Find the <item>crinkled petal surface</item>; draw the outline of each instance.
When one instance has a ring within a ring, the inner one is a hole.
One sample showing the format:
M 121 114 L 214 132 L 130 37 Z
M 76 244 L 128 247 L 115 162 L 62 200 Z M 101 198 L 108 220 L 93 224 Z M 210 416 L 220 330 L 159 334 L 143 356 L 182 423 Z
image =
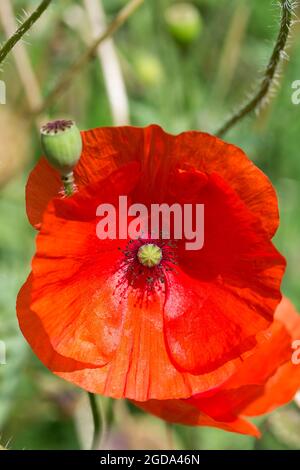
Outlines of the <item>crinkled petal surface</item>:
M 276 311 L 275 317 L 277 322 L 285 326 L 285 331 L 289 333 L 290 339 L 285 351 L 286 357 L 286 361 L 282 362 L 277 359 L 278 368 L 274 372 L 268 379 L 257 398 L 247 405 L 243 411 L 244 415 L 255 416 L 271 412 L 273 409 L 283 405 L 290 401 L 300 389 L 300 364 L 294 364 L 292 360 L 292 354 L 294 350 L 292 349 L 291 340 L 300 340 L 300 317 L 291 302 L 285 296 Z M 276 365 L 276 354 L 277 351 L 269 355 L 269 362 L 272 363 L 272 357 Z M 283 339 L 278 345 L 278 349 L 283 348 Z
M 20 291 L 17 302 L 18 319 L 23 333 L 37 356 L 51 371 L 69 381 L 91 392 L 107 395 L 116 398 L 129 398 L 140 401 L 147 400 L 153 398 L 164 399 L 172 397 L 180 398 L 209 389 L 224 382 L 234 371 L 239 364 L 240 360 L 230 362 L 210 374 L 204 374 L 199 377 L 178 371 L 171 362 L 166 350 L 162 329 L 162 316 L 160 307 L 154 302 L 149 306 L 144 315 L 140 315 L 140 310 L 129 304 L 128 311 L 124 313 L 120 341 L 113 357 L 105 366 L 100 367 L 96 364 L 77 361 L 59 354 L 53 347 L 40 319 L 31 307 L 32 279 L 32 274 Z
M 163 318 L 164 296 L 161 292 L 153 296 L 147 304 L 140 305 L 133 289 L 124 292 L 119 266 L 121 242 L 112 240 L 100 241 L 96 236 L 95 210 L 105 195 L 105 202 L 113 202 L 117 194 L 129 194 L 134 189 L 139 173 L 139 164 L 134 162 L 124 166 L 99 183 L 92 183 L 68 199 L 56 198 L 48 205 L 37 240 L 37 252 L 32 263 L 32 274 L 19 295 L 17 307 L 21 329 L 40 359 L 54 372 L 91 391 L 117 397 L 125 397 L 141 400 L 152 398 L 188 397 L 193 393 L 198 393 L 226 380 L 242 360 L 238 357 L 226 362 L 200 378 L 179 370 L 173 365 L 167 350 L 163 330 Z M 35 340 L 36 335 L 44 338 L 42 345 Z M 69 358 L 71 366 L 66 362 Z
M 300 367 L 292 364 L 292 351 L 291 346 L 294 337 L 300 335 L 300 316 L 295 312 L 294 308 L 288 300 L 284 298 L 276 311 L 276 319 L 269 331 L 269 340 L 260 346 L 253 355 L 247 358 L 237 372 L 224 384 L 218 390 L 205 394 L 194 396 L 190 401 L 214 419 L 226 421 L 234 419 L 240 415 L 258 416 L 290 401 L 300 387 Z
M 143 403 L 134 402 L 134 404 L 143 410 L 171 423 L 180 424 L 191 426 L 197 426 L 212 427 L 232 432 L 249 435 L 256 437 L 260 436 L 258 429 L 251 423 L 242 418 L 237 418 L 229 422 L 225 422 L 217 421 L 202 412 L 196 407 L 184 400 L 166 400 L 162 401 L 154 400 L 150 400 L 150 401 Z
M 293 364 L 291 360 L 291 348 L 292 340 L 300 337 L 300 317 L 288 299 L 283 298 L 276 312 L 276 319 L 269 331 L 269 339 L 257 348 L 254 354 L 245 359 L 242 365 L 232 377 L 221 386 L 202 394 L 197 395 L 187 400 L 178 400 L 160 401 L 154 400 L 144 403 L 134 403 L 139 407 L 167 421 L 189 425 L 211 426 L 239 433 L 243 433 L 258 436 L 259 434 L 255 427 L 244 419 L 245 416 L 257 416 L 271 411 L 275 408 L 289 402 L 300 388 L 300 365 Z
M 252 348 L 256 343 L 256 333 L 267 328 L 272 320 L 274 311 L 280 299 L 280 281 L 284 271 L 285 261 L 267 238 L 258 220 L 223 179 L 214 173 L 210 175 L 203 189 L 202 178 L 199 174 L 199 192 L 194 194 L 194 202 L 200 200 L 205 206 L 205 239 L 203 249 L 196 251 L 180 250 L 177 269 L 167 274 L 167 291 L 165 309 L 165 333 L 171 356 L 178 367 L 196 374 L 207 372 Z M 195 174 L 193 187 L 197 187 L 197 178 Z
M 53 199 L 45 214 L 43 226 L 37 238 L 37 252 L 32 263 L 32 289 L 31 308 L 37 313 L 54 348 L 58 353 L 76 360 L 101 365 L 107 363 L 114 352 L 120 339 L 122 316 L 119 311 L 118 300 L 114 294 L 115 286 L 113 281 L 118 265 L 120 254 L 118 250 L 120 244 L 118 240 L 107 240 L 101 241 L 97 238 L 95 214 L 98 202 L 116 203 L 119 194 L 128 194 L 135 187 L 139 173 L 138 163 L 133 163 L 113 173 L 103 181 L 87 187 L 68 200 Z M 97 200 L 89 197 L 89 191 L 97 194 Z
M 214 136 L 205 133 L 192 131 L 173 136 L 165 132 L 159 126 L 152 125 L 146 128 L 124 127 L 98 128 L 82 132 L 83 144 L 83 151 L 80 161 L 74 171 L 76 183 L 79 188 L 104 178 L 121 166 L 132 161 L 139 161 L 148 177 L 147 186 L 164 179 L 156 177 L 176 164 L 183 168 L 192 167 L 209 174 L 215 172 L 219 174 L 237 193 L 247 206 L 251 212 L 257 215 L 270 238 L 274 235 L 278 226 L 278 207 L 276 195 L 273 187 L 266 175 L 251 162 L 242 150 L 235 146 L 227 143 Z M 26 190 L 26 203 L 29 220 L 38 229 L 42 220 L 42 215 L 48 203 L 62 189 L 58 174 L 50 166 L 43 157 L 30 174 Z
M 278 223 L 277 200 L 271 184 L 262 172 L 253 165 L 242 151 L 208 134 L 189 132 L 176 136 L 168 135 L 156 125 L 143 129 L 130 127 L 97 129 L 82 133 L 84 145 L 82 157 L 74 172 L 77 191 L 71 198 L 62 198 L 59 177 L 43 158 L 29 176 L 26 195 L 28 216 L 32 224 L 39 229 L 36 254 L 32 263 L 32 273 L 19 294 L 17 306 L 19 320 L 23 333 L 42 362 L 55 373 L 92 392 L 139 401 L 191 398 L 218 388 L 229 379 L 266 339 L 264 331 L 272 321 L 273 313 L 280 299 L 280 284 L 285 262 L 270 241 Z M 116 205 L 120 195 L 128 195 L 129 202 L 149 204 L 155 202 L 201 203 L 205 205 L 205 242 L 202 251 L 186 251 L 183 241 L 177 244 L 177 265 L 164 272 L 165 287 L 155 288 L 145 302 L 143 288 L 129 284 L 124 269 L 124 256 L 128 240 L 98 240 L 96 233 L 96 209 L 102 202 Z M 206 420 L 215 420 L 214 415 L 201 411 Z M 238 421 L 237 426 L 245 425 Z

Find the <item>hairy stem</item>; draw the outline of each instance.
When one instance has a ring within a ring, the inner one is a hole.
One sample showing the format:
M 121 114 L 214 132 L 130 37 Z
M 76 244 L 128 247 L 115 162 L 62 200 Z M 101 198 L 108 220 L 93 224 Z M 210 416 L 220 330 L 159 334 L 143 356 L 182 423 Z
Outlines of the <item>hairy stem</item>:
M 234 114 L 225 123 L 215 134 L 221 137 L 222 136 L 237 123 L 250 113 L 256 110 L 261 106 L 271 90 L 280 63 L 283 57 L 292 24 L 293 4 L 292 0 L 280 0 L 281 8 L 281 18 L 280 27 L 276 42 L 270 59 L 265 71 L 258 90 L 250 100 L 250 101 L 243 106 Z
M 64 92 L 72 81 L 75 75 L 82 70 L 89 61 L 94 58 L 97 52 L 99 45 L 114 34 L 126 21 L 133 13 L 145 0 L 130 0 L 118 14 L 114 20 L 110 23 L 103 33 L 102 33 L 95 39 L 87 50 L 81 55 L 77 59 L 70 68 L 66 70 L 52 90 L 45 99 L 43 105 L 35 111 L 36 115 L 42 112 Z
M 16 44 L 32 26 L 39 18 L 48 7 L 52 0 L 43 0 L 34 12 L 28 18 L 16 31 L 7 41 L 1 49 L 0 52 L 0 65 L 11 50 Z
M 26 96 L 29 108 L 31 110 L 35 109 L 37 106 L 41 106 L 42 100 L 42 95 L 39 83 L 34 70 L 32 66 L 30 58 L 25 45 L 21 40 L 12 50 L 12 55 L 14 58 L 16 68 Z M 0 20 L 7 38 L 11 37 L 17 29 L 17 25 L 11 0 L 0 0 Z M 47 122 L 48 118 L 41 115 L 35 118 L 35 122 L 38 133 L 43 122 Z

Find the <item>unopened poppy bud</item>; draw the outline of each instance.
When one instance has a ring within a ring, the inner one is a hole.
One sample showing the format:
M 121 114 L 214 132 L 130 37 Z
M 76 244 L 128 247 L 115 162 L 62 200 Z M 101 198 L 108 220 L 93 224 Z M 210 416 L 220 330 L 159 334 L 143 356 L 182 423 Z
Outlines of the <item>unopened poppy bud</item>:
M 199 35 L 201 31 L 202 27 L 202 19 L 199 10 L 192 4 L 185 2 L 172 5 L 166 10 L 165 15 L 165 19 L 168 27 L 171 34 L 179 43 L 183 45 L 187 45 L 193 42 Z
M 70 174 L 80 158 L 82 151 L 82 140 L 80 132 L 73 120 L 57 120 L 48 123 L 41 128 L 41 139 L 42 147 L 46 157 L 51 165 L 60 172 L 60 174 L 64 177 Z
M 164 74 L 162 66 L 160 62 L 156 56 L 146 53 L 138 54 L 135 59 L 135 67 L 138 77 L 143 85 L 155 87 L 161 84 L 164 78 Z

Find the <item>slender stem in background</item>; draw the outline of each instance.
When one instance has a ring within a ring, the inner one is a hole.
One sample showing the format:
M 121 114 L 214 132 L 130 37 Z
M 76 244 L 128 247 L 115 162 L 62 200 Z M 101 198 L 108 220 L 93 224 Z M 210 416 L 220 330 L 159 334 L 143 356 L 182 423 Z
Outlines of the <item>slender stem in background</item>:
M 66 70 L 52 90 L 45 99 L 43 105 L 39 108 L 35 110 L 35 114 L 39 114 L 49 107 L 67 88 L 72 81 L 75 75 L 82 70 L 89 61 L 94 58 L 99 46 L 107 39 L 115 33 L 144 1 L 145 0 L 131 0 L 121 10 L 115 18 L 108 26 L 104 32 L 97 38 L 93 42 L 82 55 L 80 55 L 76 61 Z
M 88 393 L 92 415 L 94 427 L 94 431 L 92 444 L 91 449 L 94 450 L 101 448 L 101 443 L 102 437 L 104 433 L 104 414 L 102 409 L 99 409 L 96 399 L 96 396 L 92 393 Z
M 116 49 L 112 38 L 108 38 L 105 42 L 98 47 L 97 52 L 98 58 L 102 69 L 105 86 L 109 102 L 114 125 L 129 125 L 129 106 L 127 94 L 122 72 Z M 83 0 L 89 19 L 93 36 L 96 38 L 106 30 L 106 15 L 101 0 Z
M 224 45 L 220 55 L 220 58 L 215 80 L 213 85 L 211 88 L 211 92 L 214 97 L 214 100 L 219 102 L 224 99 L 230 88 L 233 78 L 235 74 L 239 59 L 241 55 L 241 50 L 246 32 L 251 12 L 251 4 L 237 0 L 236 0 L 227 33 L 224 39 Z
M 28 19 L 25 21 L 7 41 L 1 49 L 0 52 L 0 65 L 7 55 L 15 45 L 24 35 L 39 18 L 42 14 L 48 7 L 52 0 L 43 0 L 41 3 Z
M 292 0 L 280 0 L 281 8 L 281 17 L 280 28 L 274 48 L 270 59 L 265 71 L 259 88 L 255 95 L 251 98 L 249 102 L 243 106 L 231 117 L 228 120 L 215 134 L 221 137 L 238 122 L 250 113 L 258 109 L 263 104 L 271 89 L 278 70 L 278 67 L 282 59 L 285 55 L 285 49 L 289 35 L 292 23 L 293 7 L 294 5 Z

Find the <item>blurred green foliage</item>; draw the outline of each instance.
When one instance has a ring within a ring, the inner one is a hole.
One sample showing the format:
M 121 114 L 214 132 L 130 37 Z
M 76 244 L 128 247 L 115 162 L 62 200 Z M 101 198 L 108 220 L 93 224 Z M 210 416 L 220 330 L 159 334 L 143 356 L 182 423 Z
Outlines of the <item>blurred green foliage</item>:
M 115 36 L 130 102 L 131 124 L 144 125 L 155 122 L 173 133 L 193 128 L 213 132 L 235 108 L 253 90 L 268 59 L 278 30 L 279 10 L 273 1 L 247 0 L 196 0 L 192 2 L 199 10 L 202 17 L 202 32 L 191 45 L 182 47 L 170 36 L 164 17 L 166 9 L 173 0 L 146 0 L 145 5 L 137 11 Z M 29 272 L 31 255 L 34 249 L 34 234 L 26 219 L 24 204 L 24 190 L 27 174 L 41 154 L 33 122 L 30 129 L 31 151 L 27 155 L 17 148 L 22 170 L 13 175 L 0 190 L 0 339 L 7 343 L 7 365 L 0 365 L 0 429 L 1 443 L 17 449 L 79 448 L 80 444 L 69 403 L 76 405 L 80 391 L 70 392 L 69 386 L 49 373 L 32 354 L 19 331 L 15 313 L 15 300 L 17 292 Z M 299 278 L 300 274 L 300 166 L 299 149 L 300 127 L 300 106 L 291 104 L 292 82 L 300 78 L 300 50 L 299 25 L 295 25 L 291 41 L 290 60 L 284 63 L 279 92 L 259 117 L 248 119 L 236 126 L 225 138 L 244 149 L 251 159 L 268 174 L 278 191 L 281 213 L 281 225 L 275 241 L 278 247 L 288 259 L 288 266 L 284 282 L 284 291 L 300 310 Z M 86 46 L 82 34 L 88 27 L 82 2 L 78 0 L 66 0 L 62 2 L 56 1 L 31 31 L 26 39 L 29 43 L 27 47 L 35 71 L 44 93 L 49 91 L 61 73 Z M 87 128 L 112 124 L 110 112 L 99 63 L 93 60 L 77 77 L 63 96 L 49 110 L 51 116 L 72 116 L 82 128 Z M 295 438 L 290 440 L 273 430 L 272 419 L 265 418 L 259 423 L 266 433 L 261 441 L 212 429 L 193 429 L 175 426 L 175 443 L 179 448 L 216 449 L 291 448 L 300 447 Z M 4 65 L 0 78 L 6 81 L 8 94 L 7 106 L 16 113 L 24 108 L 25 98 L 11 55 Z M 108 19 L 112 18 L 126 2 L 122 0 L 104 0 L 104 4 Z M 29 9 L 37 2 L 29 0 L 12 0 L 16 15 L 22 17 L 22 8 Z M 299 410 L 293 409 L 293 413 L 298 416 L 291 433 L 299 432 Z M 7 146 L 5 126 L 0 129 L 2 146 Z M 158 425 L 158 420 L 148 416 L 149 427 Z M 0 41 L 5 39 L 0 28 Z M 138 412 L 135 419 L 143 419 Z M 2 105 L 0 113 L 7 112 Z M 161 433 L 164 425 L 159 422 Z

